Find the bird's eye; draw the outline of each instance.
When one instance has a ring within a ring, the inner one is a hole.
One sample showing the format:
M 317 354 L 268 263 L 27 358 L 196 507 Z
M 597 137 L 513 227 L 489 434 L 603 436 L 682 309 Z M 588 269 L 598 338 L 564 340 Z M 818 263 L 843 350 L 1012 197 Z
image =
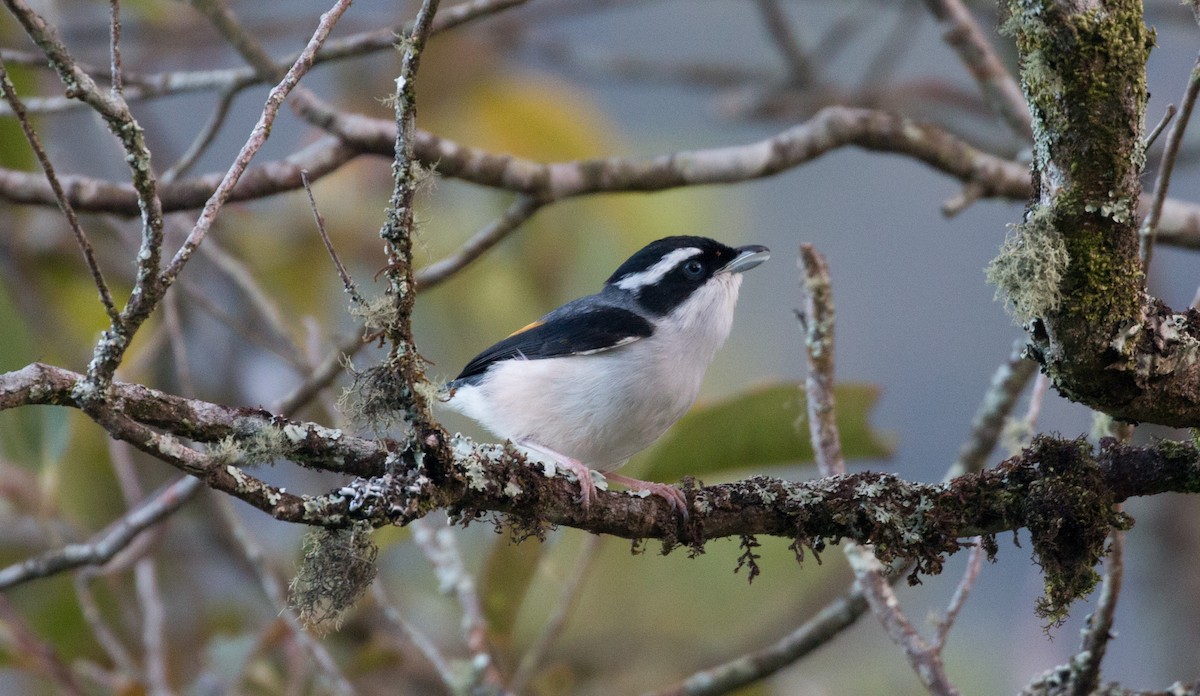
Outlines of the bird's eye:
M 698 278 L 702 276 L 704 269 L 702 264 L 699 261 L 693 260 L 686 263 L 683 267 L 683 271 L 686 276 L 690 278 Z

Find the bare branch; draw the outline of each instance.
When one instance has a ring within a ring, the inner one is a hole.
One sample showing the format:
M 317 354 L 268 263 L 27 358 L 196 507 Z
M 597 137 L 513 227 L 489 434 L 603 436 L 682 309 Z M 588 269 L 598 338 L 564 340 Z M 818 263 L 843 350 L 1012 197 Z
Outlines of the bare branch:
M 412 240 L 414 232 L 414 201 L 421 174 L 414 150 L 416 131 L 415 83 L 421 58 L 440 0 L 423 0 L 411 30 L 402 41 L 403 56 L 394 95 L 395 137 L 392 148 L 394 158 L 392 163 L 393 187 L 380 237 L 384 240 L 387 257 L 386 275 L 396 314 L 382 329 L 391 344 L 386 370 L 395 371 L 399 376 L 402 386 L 397 405 L 406 421 L 423 424 L 432 421 L 429 403 L 416 385 L 425 382 L 423 361 L 417 353 L 412 333 L 411 319 L 416 293 L 412 263 Z
M 758 9 L 771 40 L 784 60 L 788 75 L 788 83 L 798 87 L 803 87 L 812 84 L 815 80 L 815 71 L 798 38 L 795 34 L 783 9 L 778 0 L 757 0 Z
M 1037 370 L 1037 363 L 1024 357 L 1024 341 L 1016 341 L 1007 360 L 997 368 L 990 385 L 972 420 L 970 435 L 961 447 L 956 461 L 947 472 L 944 481 L 965 474 L 982 470 L 988 457 L 999 439 L 1008 416 L 1023 390 Z
M 800 264 L 803 275 L 806 301 L 803 321 L 806 331 L 805 343 L 809 374 L 806 380 L 810 437 L 815 458 L 822 475 L 829 477 L 845 474 L 845 464 L 835 417 L 833 336 L 835 320 L 828 266 L 824 258 L 808 243 L 800 248 Z M 925 642 L 905 615 L 885 574 L 886 569 L 876 556 L 875 547 L 847 540 L 843 549 L 856 578 L 856 583 L 868 605 L 879 619 L 894 643 L 903 648 L 913 670 L 931 693 L 948 696 L 959 694 L 948 679 L 938 649 Z
M 805 341 L 808 371 L 805 386 L 805 392 L 810 433 L 814 455 L 822 476 L 832 476 L 845 473 L 845 464 L 841 448 L 840 436 L 837 430 L 833 388 L 834 360 L 834 312 L 831 287 L 826 260 L 809 243 L 800 246 L 800 263 L 803 273 L 805 296 L 805 311 L 801 318 L 805 331 Z
M 35 578 L 47 577 L 60 572 L 85 565 L 101 565 L 106 563 L 129 545 L 133 538 L 170 515 L 203 488 L 202 482 L 196 478 L 185 477 L 177 480 L 96 535 L 89 542 L 82 544 L 72 544 L 20 562 L 0 570 L 0 589 L 6 589 Z
M 968 9 L 960 0 L 925 0 L 930 11 L 941 23 L 944 29 L 943 38 L 957 53 L 976 81 L 992 109 L 998 114 L 1014 133 L 1024 140 L 1031 140 L 1033 133 L 1029 110 L 1020 87 L 1017 82 L 1009 72 Z
M 981 536 L 971 540 L 972 548 L 968 555 L 967 566 L 943 616 L 937 623 L 935 636 L 930 646 L 931 650 L 940 654 L 945 645 L 945 641 L 978 577 L 984 555 Z
M 385 619 L 400 629 L 404 635 L 426 658 L 433 666 L 440 679 L 450 692 L 455 692 L 460 682 L 459 677 L 434 643 L 410 622 L 405 619 L 391 602 L 380 579 L 376 578 L 372 585 L 373 596 Z
M 493 689 L 501 689 L 501 676 L 487 640 L 488 628 L 473 576 L 467 570 L 451 529 L 447 527 L 436 527 L 427 519 L 423 518 L 412 522 L 413 539 L 435 570 L 441 592 L 453 594 L 463 614 L 462 626 L 467 646 L 472 656 L 471 664 L 473 672 L 472 686 L 486 684 Z
M 553 607 L 553 612 L 542 627 L 535 641 L 526 651 L 508 685 L 508 691 L 517 694 L 527 693 L 527 686 L 551 647 L 558 639 L 579 598 L 589 571 L 604 538 L 597 535 L 587 535 L 584 539 L 579 555 L 572 565 L 570 575 L 562 581 L 559 596 Z
M 1180 103 L 1180 113 L 1168 132 L 1156 180 L 1151 204 L 1139 230 L 1141 242 L 1140 253 L 1144 270 L 1149 270 L 1159 222 L 1177 157 L 1182 143 L 1184 133 L 1193 111 L 1197 97 L 1200 93 L 1200 54 L 1195 65 L 1190 73 L 1186 88 Z
M 73 232 L 77 243 L 80 248 L 98 291 L 103 306 L 111 322 L 117 323 L 121 321 L 111 293 L 96 259 L 94 250 L 80 223 L 73 207 L 67 198 L 53 166 L 26 114 L 24 106 L 16 91 L 2 62 L 0 62 L 0 84 L 5 100 L 9 104 L 17 118 L 26 137 L 37 158 L 56 201 Z
M 318 207 L 309 182 L 307 172 L 302 171 L 301 176 L 310 204 L 319 235 L 327 251 L 330 256 L 343 283 L 344 290 L 349 296 L 353 304 L 361 306 L 365 303 L 356 286 L 336 252 L 326 230 L 324 218 L 321 214 Z
M 170 285 L 202 241 L 224 203 L 230 198 L 230 194 L 252 159 L 265 142 L 279 108 L 290 92 L 313 65 L 313 57 L 338 20 L 349 7 L 350 0 L 338 0 L 330 10 L 322 15 L 316 30 L 303 51 L 279 84 L 271 90 L 261 115 L 250 136 L 217 187 L 207 201 L 191 233 L 162 274 L 162 283 Z
M 431 289 L 461 270 L 485 253 L 505 238 L 536 213 L 545 204 L 521 193 L 500 217 L 496 218 L 470 238 L 453 254 L 421 269 L 413 276 L 418 292 Z

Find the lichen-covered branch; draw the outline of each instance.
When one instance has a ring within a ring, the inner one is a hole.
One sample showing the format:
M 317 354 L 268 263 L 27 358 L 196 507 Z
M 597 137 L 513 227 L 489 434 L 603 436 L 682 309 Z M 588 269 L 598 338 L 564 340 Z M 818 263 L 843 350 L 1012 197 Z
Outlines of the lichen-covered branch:
M 1145 66 L 1154 37 L 1144 24 L 1141 1 L 1128 0 L 1080 4 L 1041 0 L 1012 0 L 1008 25 L 1021 54 L 1021 78 L 1035 122 L 1034 198 L 1026 214 L 991 269 L 991 275 L 1030 330 L 1031 350 L 1061 394 L 1121 419 L 1181 426 L 1200 425 L 1200 318 L 1193 311 L 1177 312 L 1145 294 L 1145 280 L 1138 254 L 1137 205 L 1145 157 L 1143 139 L 1146 93 Z
M 477 445 L 459 436 L 442 443 L 439 431 L 419 432 L 406 444 L 364 441 L 312 423 L 295 423 L 257 409 L 236 408 L 176 397 L 139 386 L 114 383 L 110 400 L 87 413 L 110 434 L 203 481 L 209 487 L 234 495 L 280 520 L 337 528 L 362 521 L 373 525 L 404 524 L 437 509 L 449 509 L 463 523 L 490 512 L 502 513 L 524 532 L 537 534 L 556 524 L 632 539 L 661 539 L 668 549 L 680 545 L 699 546 L 714 538 L 766 534 L 792 539 L 798 548 L 821 549 L 843 538 L 873 545 L 880 560 L 913 559 L 918 573 L 938 573 L 947 555 L 959 549 L 962 538 L 1020 528 L 1030 528 L 1037 559 L 1051 579 L 1045 611 L 1053 617 L 1096 582 L 1094 569 L 1110 527 L 1128 524 L 1112 506 L 1130 497 L 1171 491 L 1200 493 L 1200 455 L 1193 444 L 1165 442 L 1136 449 L 1109 440 L 1097 451 L 1081 441 L 1037 438 L 1029 449 L 996 468 L 939 484 L 910 483 L 892 474 L 867 472 L 796 482 L 764 477 L 688 490 L 693 516 L 684 523 L 660 500 L 604 491 L 587 510 L 575 504 L 576 482 L 499 445 Z M 48 365 L 36 364 L 0 376 L 0 410 L 38 404 L 82 408 L 73 388 L 85 376 Z M 245 463 L 290 458 L 314 468 L 366 474 L 337 490 L 317 495 L 300 495 L 269 486 L 246 472 Z M 204 451 L 182 444 L 183 438 L 208 445 Z

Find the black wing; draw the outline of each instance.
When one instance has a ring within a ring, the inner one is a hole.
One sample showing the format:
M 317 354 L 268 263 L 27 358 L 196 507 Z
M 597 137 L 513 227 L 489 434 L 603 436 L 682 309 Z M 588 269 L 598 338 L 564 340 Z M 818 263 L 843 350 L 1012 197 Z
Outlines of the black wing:
M 552 314 L 524 328 L 486 349 L 468 363 L 456 380 L 466 379 L 482 374 L 494 363 L 512 358 L 539 359 L 600 352 L 624 345 L 651 335 L 654 329 L 647 320 L 632 311 L 617 307 L 596 307 L 568 317 L 556 317 Z

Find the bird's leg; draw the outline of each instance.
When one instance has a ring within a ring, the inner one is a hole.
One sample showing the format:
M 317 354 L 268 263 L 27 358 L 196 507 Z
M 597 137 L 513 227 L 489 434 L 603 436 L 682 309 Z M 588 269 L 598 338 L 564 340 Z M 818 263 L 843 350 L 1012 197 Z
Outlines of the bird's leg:
M 595 497 L 596 487 L 591 475 L 592 470 L 578 460 L 560 453 L 533 441 L 526 439 L 518 439 L 513 442 L 521 447 L 525 448 L 546 456 L 550 458 L 576 475 L 580 486 L 580 502 L 585 510 L 589 508 L 591 500 Z
M 683 491 L 671 485 L 662 483 L 645 481 L 613 473 L 606 473 L 606 479 L 615 482 L 635 491 L 647 491 L 651 494 L 662 498 L 667 501 L 672 510 L 678 511 L 686 521 L 689 517 L 687 499 Z

